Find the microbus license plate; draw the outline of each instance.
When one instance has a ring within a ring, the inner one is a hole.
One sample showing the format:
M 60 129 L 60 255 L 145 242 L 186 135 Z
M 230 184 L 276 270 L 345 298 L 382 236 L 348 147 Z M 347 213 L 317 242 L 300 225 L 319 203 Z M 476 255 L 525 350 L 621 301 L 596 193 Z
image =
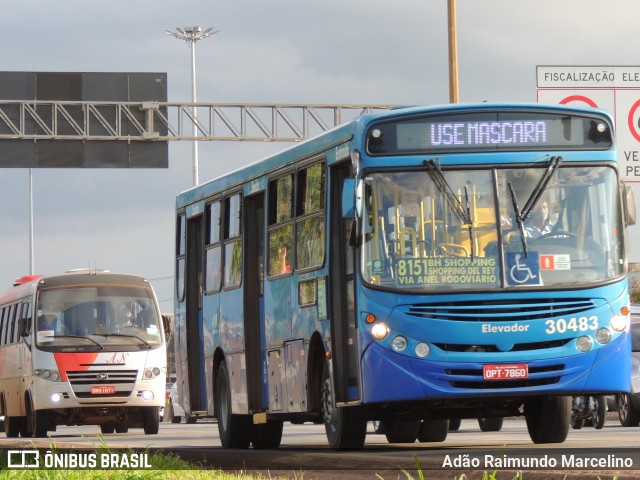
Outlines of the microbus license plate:
M 483 378 L 486 380 L 515 380 L 528 378 L 528 364 L 498 364 L 496 365 L 483 365 Z
M 116 387 L 112 385 L 95 385 L 91 386 L 91 394 L 94 395 L 107 395 L 116 393 Z

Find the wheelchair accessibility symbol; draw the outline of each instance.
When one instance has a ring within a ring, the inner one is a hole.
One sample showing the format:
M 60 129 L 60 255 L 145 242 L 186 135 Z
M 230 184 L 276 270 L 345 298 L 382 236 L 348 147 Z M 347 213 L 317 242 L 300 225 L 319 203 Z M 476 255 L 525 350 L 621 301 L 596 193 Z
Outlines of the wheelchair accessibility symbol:
M 529 252 L 528 256 L 525 256 L 524 252 L 506 252 L 506 260 L 508 283 L 511 285 L 541 285 L 541 281 L 539 267 L 539 257 L 537 252 Z

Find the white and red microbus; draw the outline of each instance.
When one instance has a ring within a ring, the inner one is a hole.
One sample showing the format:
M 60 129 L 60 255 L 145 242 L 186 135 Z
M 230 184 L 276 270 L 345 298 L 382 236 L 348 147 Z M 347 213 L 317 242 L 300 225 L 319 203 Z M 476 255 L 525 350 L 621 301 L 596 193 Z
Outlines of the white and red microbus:
M 18 279 L 12 288 L 0 294 L 0 414 L 5 416 L 6 437 L 44 437 L 58 425 L 99 425 L 103 433 L 126 433 L 129 427 L 143 427 L 146 434 L 156 434 L 159 429 L 159 411 L 165 400 L 166 366 L 165 327 L 151 283 L 140 276 L 99 271 L 79 270 L 57 275 L 35 275 Z

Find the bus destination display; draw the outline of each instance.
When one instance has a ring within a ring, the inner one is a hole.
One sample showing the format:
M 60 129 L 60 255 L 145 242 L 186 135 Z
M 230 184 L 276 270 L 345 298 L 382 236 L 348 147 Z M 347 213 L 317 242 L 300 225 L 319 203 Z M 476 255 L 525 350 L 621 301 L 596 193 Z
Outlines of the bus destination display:
M 585 117 L 529 114 L 529 117 L 519 118 L 515 115 L 494 115 L 475 116 L 470 119 L 461 115 L 452 115 L 386 124 L 374 127 L 370 132 L 368 146 L 370 153 L 401 153 L 452 150 L 479 151 L 490 150 L 502 150 L 588 148 L 601 149 L 611 147 L 611 136 L 609 126 L 601 120 L 596 120 Z

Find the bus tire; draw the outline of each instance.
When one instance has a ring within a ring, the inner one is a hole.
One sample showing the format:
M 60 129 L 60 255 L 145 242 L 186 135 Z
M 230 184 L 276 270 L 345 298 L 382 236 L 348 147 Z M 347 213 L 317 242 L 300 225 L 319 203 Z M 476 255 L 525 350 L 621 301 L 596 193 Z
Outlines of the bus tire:
M 123 421 L 120 421 L 115 423 L 115 432 L 118 433 L 127 433 L 129 428 L 127 424 Z
M 22 436 L 30 436 L 34 438 L 38 438 L 47 437 L 48 418 L 46 412 L 38 411 L 32 411 L 31 405 L 27 404 L 28 406 L 27 416 L 25 417 L 26 435 Z
M 153 435 L 158 434 L 159 430 L 160 422 L 159 412 L 160 406 L 155 406 L 153 407 L 147 407 L 145 413 L 144 426 L 144 430 L 145 434 L 149 435 Z
M 216 386 L 215 401 L 219 435 L 221 443 L 224 448 L 232 448 L 245 449 L 249 447 L 251 436 L 251 417 L 247 415 L 232 414 L 231 387 L 226 362 L 222 361 L 219 365 Z
M 19 436 L 21 431 L 23 421 L 23 417 L 13 417 L 5 415 L 5 434 L 7 438 L 15 438 Z
M 601 395 L 596 397 L 596 401 L 597 405 L 596 411 L 592 413 L 593 427 L 596 429 L 602 429 L 605 423 L 606 419 L 606 400 L 604 396 Z
M 255 449 L 274 449 L 279 447 L 281 442 L 284 422 L 280 420 L 270 420 L 264 424 L 256 424 L 252 425 L 251 439 L 251 443 Z
M 417 439 L 421 424 L 420 420 L 389 419 L 381 421 L 388 443 L 414 443 Z
M 111 422 L 110 423 L 102 424 L 100 425 L 100 429 L 102 434 L 113 434 L 115 430 L 115 423 Z
M 501 430 L 503 426 L 503 417 L 495 417 L 493 418 L 478 418 L 478 423 L 481 431 L 486 432 L 496 432 Z
M 322 412 L 326 434 L 330 448 L 336 450 L 361 449 L 364 445 L 367 427 L 367 416 L 365 408 L 360 405 L 355 406 L 339 407 L 336 404 L 335 395 L 327 361 L 324 364 L 322 379 L 322 384 L 320 390 Z
M 449 431 L 458 431 L 461 425 L 461 423 L 462 419 L 459 418 L 449 419 Z
M 444 442 L 447 436 L 449 429 L 449 419 L 426 419 L 421 422 L 417 438 L 419 442 Z
M 626 393 L 616 394 L 615 401 L 618 411 L 620 424 L 624 427 L 634 427 L 640 425 L 640 413 L 634 406 L 630 394 Z
M 171 423 L 177 424 L 181 422 L 181 416 L 179 416 L 175 415 L 173 404 L 171 402 L 170 407 L 170 415 Z
M 571 396 L 542 396 L 531 398 L 525 401 L 524 408 L 524 412 L 527 428 L 532 441 L 537 444 L 550 443 L 561 443 L 565 441 L 569 431 L 571 414 Z

